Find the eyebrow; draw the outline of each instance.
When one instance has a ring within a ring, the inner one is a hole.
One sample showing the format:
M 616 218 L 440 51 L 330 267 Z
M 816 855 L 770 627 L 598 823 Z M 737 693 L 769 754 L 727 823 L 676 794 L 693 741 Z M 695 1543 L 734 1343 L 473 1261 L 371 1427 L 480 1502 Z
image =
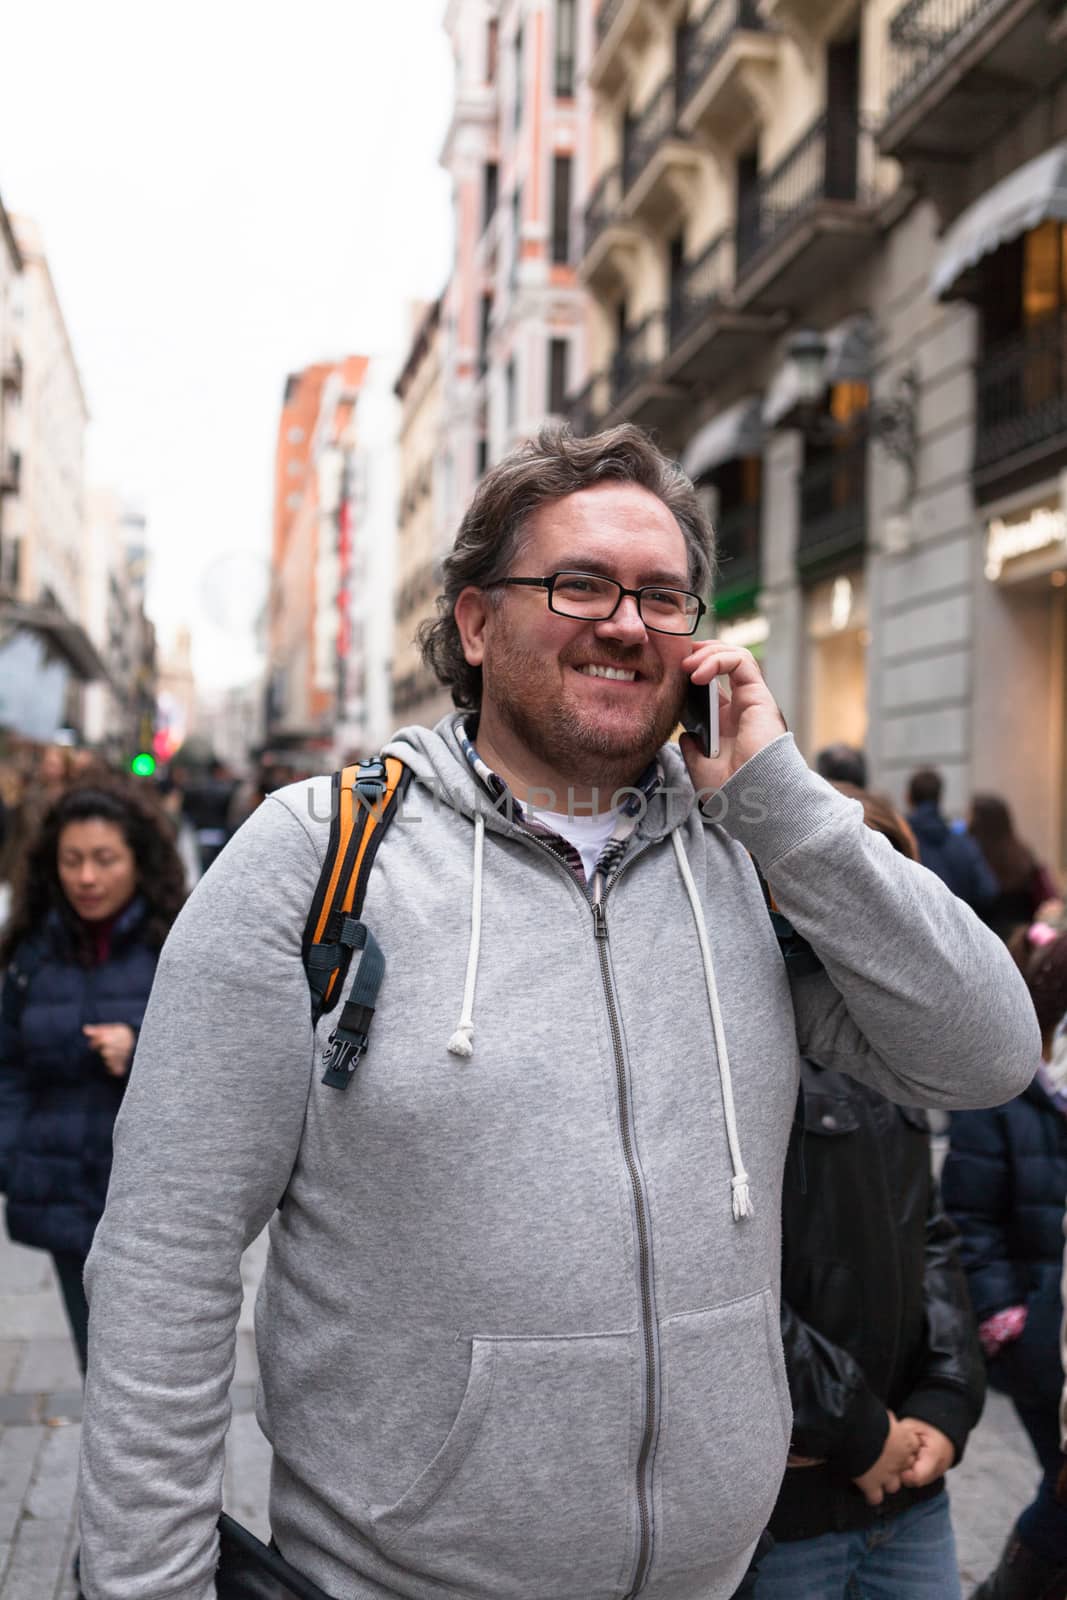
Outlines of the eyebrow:
M 585 572 L 619 581 L 602 559 L 578 555 L 572 558 L 561 559 L 555 571 Z M 646 587 L 659 585 L 688 590 L 689 580 L 688 573 L 680 577 L 676 570 L 664 568 L 647 569 L 638 587 Z

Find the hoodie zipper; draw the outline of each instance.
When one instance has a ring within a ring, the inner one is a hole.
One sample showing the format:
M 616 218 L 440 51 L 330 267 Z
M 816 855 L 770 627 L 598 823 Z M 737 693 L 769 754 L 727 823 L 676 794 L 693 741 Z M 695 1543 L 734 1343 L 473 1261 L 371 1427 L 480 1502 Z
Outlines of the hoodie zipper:
M 658 1428 L 661 1366 L 646 1180 L 635 1149 L 630 1075 L 623 1042 L 608 942 L 605 901 L 624 870 L 642 852 L 640 847 L 620 867 L 602 894 L 595 874 L 593 895 L 584 896 L 592 911 L 594 935 L 613 1046 L 620 1133 L 624 1159 L 628 1173 L 638 1246 L 638 1270 L 645 1358 L 645 1412 L 636 1478 L 640 1536 L 634 1573 L 624 1600 L 634 1600 L 647 1581 L 653 1547 L 652 1482 Z M 578 889 L 573 873 L 551 847 L 525 831 L 520 835 L 535 848 L 546 852 Z
M 613 1043 L 622 1148 L 631 1187 L 638 1243 L 638 1261 L 645 1357 L 645 1419 L 637 1465 L 637 1492 L 640 1527 L 640 1538 L 634 1575 L 626 1599 L 632 1600 L 644 1586 L 649 1571 L 653 1542 L 652 1483 L 660 1397 L 660 1354 L 653 1279 L 653 1267 L 646 1181 L 634 1146 L 631 1084 L 618 1014 L 614 977 L 611 965 L 604 900 L 611 886 L 601 896 L 599 880 L 594 879 L 593 916 L 594 932 Z

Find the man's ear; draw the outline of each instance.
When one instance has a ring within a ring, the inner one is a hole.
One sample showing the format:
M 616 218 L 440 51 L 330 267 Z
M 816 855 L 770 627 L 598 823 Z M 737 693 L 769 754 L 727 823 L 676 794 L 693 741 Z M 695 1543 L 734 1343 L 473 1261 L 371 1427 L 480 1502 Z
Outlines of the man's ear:
M 454 605 L 454 615 L 466 661 L 470 666 L 481 666 L 484 660 L 485 648 L 485 634 L 490 608 L 485 592 L 474 586 L 468 586 L 461 591 Z

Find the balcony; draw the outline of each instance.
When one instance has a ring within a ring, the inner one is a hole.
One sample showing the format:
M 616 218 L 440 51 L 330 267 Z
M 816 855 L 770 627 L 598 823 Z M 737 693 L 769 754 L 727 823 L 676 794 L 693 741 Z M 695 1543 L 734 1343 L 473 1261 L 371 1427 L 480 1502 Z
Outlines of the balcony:
M 1063 53 L 1050 39 L 1050 8 L 1046 0 L 907 0 L 891 18 L 888 31 L 889 69 L 888 109 L 877 139 L 882 153 L 907 162 L 967 158 L 1021 113 L 1039 91 L 1063 73 Z
M 695 24 L 688 45 L 679 96 L 679 126 L 688 133 L 704 132 L 713 140 L 735 146 L 739 129 L 760 119 L 770 109 L 778 60 L 779 35 L 767 29 L 754 0 L 711 0 Z
M 610 296 L 627 287 L 641 243 L 641 237 L 637 229 L 622 217 L 623 170 L 618 165 L 603 173 L 595 186 L 584 210 L 584 232 L 580 274 L 584 282 L 601 293 Z
M 589 70 L 589 82 L 594 89 L 608 95 L 614 94 L 623 84 L 631 60 L 646 49 L 662 19 L 660 15 L 661 0 L 602 0 L 596 17 L 594 53 Z
M 761 505 L 757 503 L 733 505 L 721 511 L 714 521 L 718 570 L 713 593 L 713 607 L 716 619 L 722 620 L 752 609 L 760 583 L 761 548 L 760 543 Z
M 707 160 L 678 129 L 676 113 L 676 94 L 673 76 L 667 75 L 639 115 L 628 128 L 624 142 L 622 177 L 627 215 L 663 229 L 689 209 L 702 160 Z
M 757 187 L 738 201 L 736 295 L 737 305 L 766 311 L 792 308 L 847 273 L 876 248 L 878 239 L 877 209 L 888 192 L 879 182 L 874 141 L 854 113 L 824 113 L 771 170 L 760 176 Z
M 836 567 L 851 563 L 865 548 L 867 533 L 867 474 L 868 432 L 865 426 L 857 426 L 828 447 L 813 453 L 803 470 L 800 481 L 800 503 L 801 521 L 797 550 L 797 568 L 806 578 L 827 575 Z
M 985 352 L 976 363 L 977 416 L 974 473 L 975 485 L 979 500 L 992 498 L 1062 469 L 1067 463 L 1067 312 L 1059 312 Z
M 607 404 L 608 376 L 607 371 L 600 371 L 591 377 L 579 392 L 566 398 L 564 413 L 575 434 L 581 438 L 599 431 L 609 408 Z
M 611 422 L 628 420 L 646 427 L 655 427 L 672 417 L 682 397 L 680 391 L 664 381 L 662 373 L 663 360 L 668 348 L 668 315 L 664 309 L 649 313 L 639 324 L 624 333 L 617 346 L 608 369 L 608 396 Z
M 669 350 L 663 373 L 670 381 L 685 385 L 711 385 L 753 356 L 782 325 L 781 315 L 738 311 L 733 302 L 735 243 L 733 232 L 726 231 L 716 236 L 699 256 L 684 264 L 673 286 L 670 305 Z

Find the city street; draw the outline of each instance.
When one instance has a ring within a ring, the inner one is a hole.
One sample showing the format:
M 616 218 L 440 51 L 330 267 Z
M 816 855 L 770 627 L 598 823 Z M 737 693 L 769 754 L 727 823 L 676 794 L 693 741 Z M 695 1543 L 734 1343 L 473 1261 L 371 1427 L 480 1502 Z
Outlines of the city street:
M 5 1236 L 0 1244 L 0 1600 L 73 1600 L 71 1563 L 74 1547 L 74 1495 L 80 1432 L 81 1397 L 77 1371 L 58 1293 L 47 1256 L 9 1244 Z M 965 1596 L 995 1561 L 1014 1516 L 1030 1494 L 1038 1476 L 1033 1456 L 1006 1400 L 993 1394 L 961 1468 L 952 1474 L 951 1487 Z M 228 1511 L 259 1533 L 265 1532 L 269 1452 L 256 1423 L 253 1407 L 256 1368 L 251 1316 L 253 1299 L 265 1253 L 265 1235 L 248 1251 L 243 1264 L 245 1287 L 233 1397 L 234 1415 L 228 1439 L 224 1497 Z

